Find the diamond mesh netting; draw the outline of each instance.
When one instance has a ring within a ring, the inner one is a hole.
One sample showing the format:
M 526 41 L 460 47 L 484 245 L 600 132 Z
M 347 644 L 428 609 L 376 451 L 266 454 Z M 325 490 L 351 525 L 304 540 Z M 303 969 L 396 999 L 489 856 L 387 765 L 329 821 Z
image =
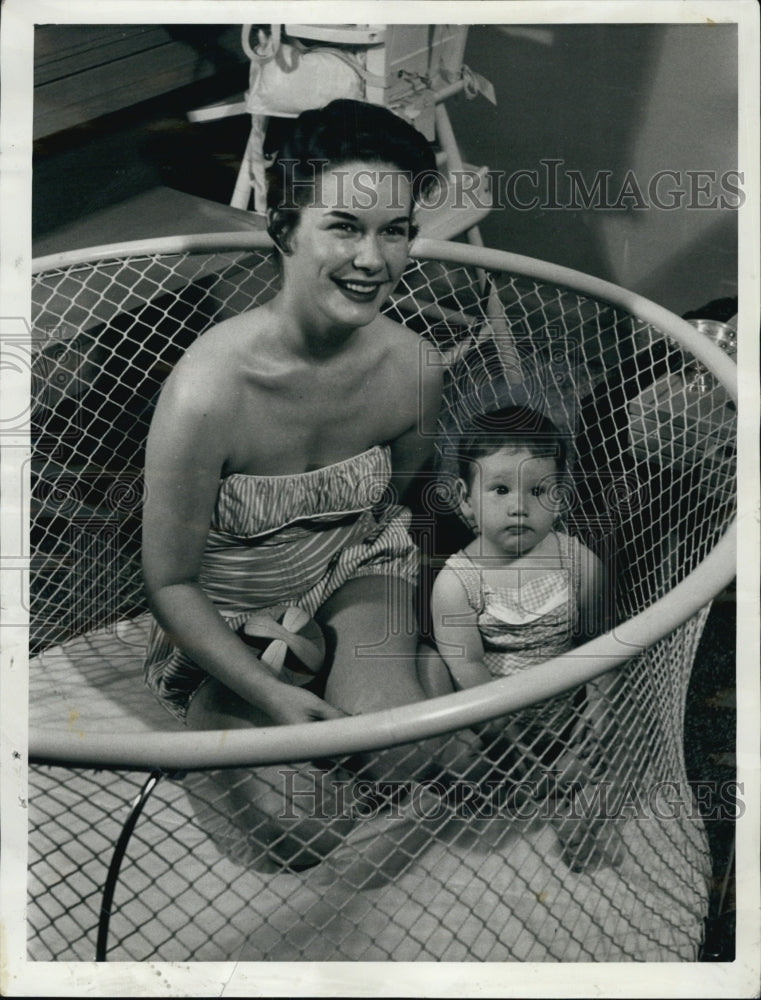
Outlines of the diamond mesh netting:
M 455 720 L 426 728 L 437 702 L 414 706 L 421 725 L 398 738 L 366 717 L 367 739 L 327 754 L 295 745 L 275 761 L 253 749 L 248 759 L 186 766 L 160 748 L 199 742 L 157 706 L 142 686 L 142 658 L 149 623 L 139 567 L 143 447 L 161 382 L 190 343 L 213 324 L 264 301 L 278 285 L 264 239 L 249 236 L 176 247 L 83 254 L 39 264 L 33 286 L 33 441 L 31 509 L 29 956 L 37 960 L 90 960 L 96 955 L 116 960 L 695 960 L 701 939 L 711 867 L 704 827 L 686 777 L 682 741 L 686 687 L 707 608 L 672 612 L 681 587 L 722 544 L 735 509 L 735 412 L 731 375 L 677 325 L 644 319 L 653 311 L 596 292 L 594 284 L 555 279 L 549 266 L 458 245 L 421 244 L 386 312 L 421 334 L 421 363 L 445 364 L 445 393 L 438 438 L 439 468 L 414 529 L 425 559 L 418 614 L 426 631 L 431 580 L 468 535 L 453 498 L 454 448 L 470 414 L 516 401 L 547 412 L 574 440 L 566 528 L 600 556 L 614 582 L 615 655 L 582 644 L 552 669 L 542 664 L 533 691 L 497 680 L 493 705 L 484 699 L 467 718 L 455 714 L 468 695 L 450 695 Z M 113 849 L 147 772 L 155 772 L 104 914 L 100 911 Z M 69 752 L 35 751 L 38 735 L 60 730 L 71 740 L 100 737 L 104 755 L 76 765 Z M 432 732 L 445 733 L 447 770 L 410 774 L 404 757 L 422 754 Z M 107 747 L 118 733 L 132 734 L 135 761 L 113 765 Z M 380 755 L 384 731 L 399 750 Z M 726 561 L 714 587 L 726 586 Z

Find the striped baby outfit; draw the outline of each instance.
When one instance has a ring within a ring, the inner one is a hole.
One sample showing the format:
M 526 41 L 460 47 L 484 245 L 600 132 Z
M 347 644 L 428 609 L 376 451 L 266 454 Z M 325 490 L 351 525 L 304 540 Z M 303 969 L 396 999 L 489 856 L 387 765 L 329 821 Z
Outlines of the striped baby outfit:
M 478 615 L 477 622 L 484 649 L 483 663 L 494 678 L 509 676 L 569 651 L 573 646 L 579 611 L 578 597 L 581 565 L 586 553 L 584 546 L 575 538 L 564 533 L 553 532 L 558 548 L 560 566 L 547 568 L 545 573 L 519 582 L 517 586 L 491 587 L 484 582 L 481 571 L 464 551 L 460 550 L 447 560 L 446 567 L 455 573 L 465 589 L 469 605 Z M 514 716 L 514 721 L 533 730 L 546 725 L 555 733 L 562 731 L 574 714 L 575 694 L 545 702 Z

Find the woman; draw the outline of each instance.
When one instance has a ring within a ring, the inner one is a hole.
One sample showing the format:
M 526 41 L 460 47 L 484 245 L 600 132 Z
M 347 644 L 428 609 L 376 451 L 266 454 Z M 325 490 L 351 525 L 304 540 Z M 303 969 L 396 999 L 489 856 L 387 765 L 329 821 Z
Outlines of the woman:
M 429 460 L 440 392 L 440 365 L 421 363 L 420 338 L 379 313 L 407 264 L 414 206 L 435 177 L 435 162 L 428 143 L 413 127 L 384 108 L 343 100 L 299 116 L 268 174 L 268 230 L 281 256 L 282 288 L 268 303 L 213 327 L 189 349 L 164 386 L 153 420 L 147 448 L 143 550 L 145 583 L 157 624 L 147 654 L 146 681 L 165 706 L 193 729 L 299 723 L 373 711 L 424 699 L 414 668 L 417 640 L 413 606 L 418 554 L 408 532 L 409 511 L 398 505 L 375 509 L 382 493 L 401 498 Z M 330 652 L 323 694 L 279 680 L 236 632 L 253 609 L 295 603 L 319 619 Z M 266 768 L 253 779 L 218 775 L 239 814 L 282 812 L 282 797 L 266 789 Z M 375 776 L 414 777 L 431 761 L 428 755 L 406 749 L 378 755 L 370 765 Z M 319 832 L 312 845 L 318 855 L 330 850 L 346 829 L 340 822 Z M 290 825 L 294 840 L 279 855 L 303 860 L 296 846 L 310 821 Z M 430 740 L 425 750 L 438 754 L 444 743 Z

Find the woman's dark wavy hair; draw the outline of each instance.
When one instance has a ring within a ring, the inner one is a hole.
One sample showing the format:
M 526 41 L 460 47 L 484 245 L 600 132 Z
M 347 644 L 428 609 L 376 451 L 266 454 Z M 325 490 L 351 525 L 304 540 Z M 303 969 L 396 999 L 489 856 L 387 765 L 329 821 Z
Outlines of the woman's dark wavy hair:
M 457 450 L 459 474 L 465 483 L 471 486 L 474 466 L 478 460 L 495 453 L 504 447 L 524 448 L 534 457 L 547 457 L 555 460 L 558 473 L 562 474 L 566 472 L 568 457 L 568 441 L 551 420 L 537 411 L 525 406 L 510 406 L 475 416 L 470 420 Z
M 322 164 L 335 166 L 355 161 L 390 164 L 411 177 L 413 203 L 418 203 L 437 179 L 435 156 L 430 145 L 423 135 L 408 122 L 384 107 L 350 99 L 337 99 L 322 108 L 304 111 L 295 120 L 283 139 L 274 161 L 266 171 L 268 232 L 278 248 L 287 247 L 288 237 L 297 223 L 300 211 L 315 195 L 315 182 Z

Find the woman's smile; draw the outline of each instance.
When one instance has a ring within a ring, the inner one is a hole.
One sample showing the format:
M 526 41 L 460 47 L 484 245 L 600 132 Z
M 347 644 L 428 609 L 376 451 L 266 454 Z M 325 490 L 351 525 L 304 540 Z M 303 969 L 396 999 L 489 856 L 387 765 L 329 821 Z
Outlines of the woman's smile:
M 353 279 L 343 279 L 335 277 L 331 280 L 353 301 L 368 303 L 374 301 L 377 296 L 379 290 L 385 287 L 387 282 L 361 280 Z

